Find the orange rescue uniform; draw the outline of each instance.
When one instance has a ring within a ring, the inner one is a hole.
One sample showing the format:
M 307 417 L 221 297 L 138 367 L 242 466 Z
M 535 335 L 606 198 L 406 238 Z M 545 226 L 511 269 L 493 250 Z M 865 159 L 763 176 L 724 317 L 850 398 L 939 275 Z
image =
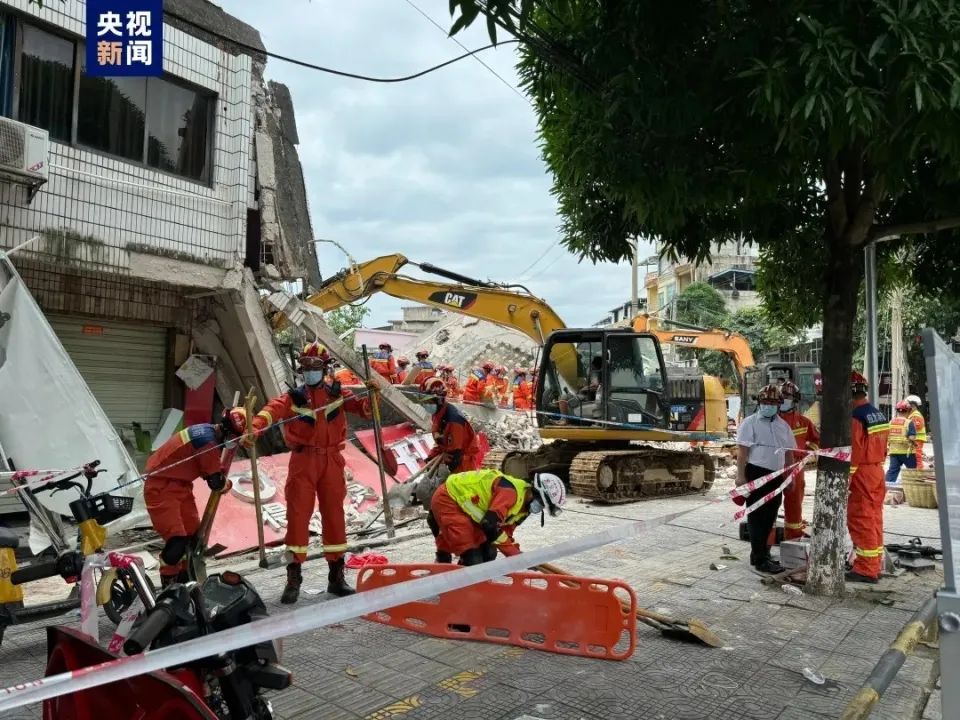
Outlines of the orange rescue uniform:
M 194 479 L 223 472 L 220 450 L 214 426 L 210 424 L 196 424 L 188 427 L 172 436 L 148 458 L 145 469 L 144 499 L 153 527 L 164 540 L 168 541 L 173 537 L 190 537 L 199 530 L 200 520 L 192 489 Z M 187 567 L 184 559 L 177 565 L 161 564 L 160 571 L 161 576 L 174 576 Z
M 377 351 L 369 360 L 370 367 L 384 377 L 391 383 L 396 383 L 398 380 L 398 368 L 393 354 L 383 351 Z
M 482 369 L 476 368 L 471 371 L 463 392 L 463 402 L 478 402 L 482 401 L 486 387 L 487 381 L 487 376 Z
M 916 469 L 924 469 L 924 464 L 923 452 L 924 444 L 927 439 L 927 433 L 925 427 L 925 421 L 921 412 L 914 408 L 908 417 L 909 421 L 913 422 L 916 433 L 915 441 L 916 441 L 915 449 Z
M 529 410 L 533 408 L 533 389 L 530 382 L 518 378 L 514 380 L 513 389 L 513 404 L 515 410 Z
M 884 538 L 883 531 L 883 503 L 886 489 L 883 470 L 890 427 L 885 416 L 865 399 L 854 399 L 852 426 L 852 447 L 850 489 L 847 520 L 849 532 L 854 545 L 855 555 L 852 571 L 861 575 L 876 578 L 881 574 Z
M 429 460 L 441 455 L 447 456 L 446 463 L 453 473 L 480 469 L 480 450 L 477 437 L 473 428 L 461 412 L 454 406 L 445 402 L 432 417 L 432 429 L 435 446 L 428 455 Z
M 448 399 L 455 400 L 460 397 L 461 391 L 458 381 L 451 373 L 450 375 L 442 378 L 445 386 Z
M 447 485 L 448 481 L 441 484 L 431 497 L 431 512 L 434 516 L 439 529 L 436 539 L 437 551 L 460 556 L 468 550 L 484 546 L 488 541 L 480 524 L 470 516 L 451 494 Z M 481 502 L 479 495 L 469 499 L 484 513 L 492 510 L 499 517 L 501 534 L 495 542 L 495 547 L 506 556 L 514 556 L 520 553 L 520 548 L 514 537 L 515 528 L 527 517 L 527 512 L 517 512 L 516 508 L 522 503 L 523 497 L 519 494 L 517 485 L 504 476 L 494 473 L 495 477 L 490 480 L 476 477 L 476 482 L 489 482 L 489 503 Z
M 802 514 L 802 506 L 805 489 L 805 480 L 802 466 L 794 471 L 794 479 L 784 492 L 785 540 L 802 538 L 805 525 Z M 792 429 L 796 445 L 799 450 L 818 450 L 820 446 L 820 435 L 813 421 L 796 410 L 779 414 Z M 797 452 L 788 464 L 792 464 L 804 460 L 805 455 Z
M 339 368 L 334 374 L 334 379 L 341 383 L 342 386 L 350 386 L 363 385 L 363 381 L 349 368 Z
M 347 491 L 344 474 L 345 462 L 342 454 L 347 428 L 345 411 L 370 418 L 370 400 L 357 398 L 349 390 L 341 390 L 339 396 L 329 384 L 315 386 L 301 386 L 270 401 L 254 418 L 253 425 L 258 433 L 276 422 L 297 418 L 281 426 L 285 441 L 291 452 L 285 492 L 288 522 L 285 540 L 290 562 L 303 563 L 306 557 L 309 540 L 309 520 L 318 502 L 321 517 L 323 549 L 326 559 L 331 562 L 340 559 L 347 549 L 346 526 L 343 505 Z M 343 404 L 326 407 L 340 400 Z

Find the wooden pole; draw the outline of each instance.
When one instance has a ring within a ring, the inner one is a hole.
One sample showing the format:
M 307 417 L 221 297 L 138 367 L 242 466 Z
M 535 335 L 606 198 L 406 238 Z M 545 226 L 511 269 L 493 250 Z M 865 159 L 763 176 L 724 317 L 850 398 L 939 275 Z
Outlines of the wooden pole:
M 262 506 L 260 491 L 260 483 L 257 460 L 256 439 L 248 450 L 251 464 L 251 478 L 253 485 L 253 490 L 257 529 L 259 557 L 259 567 L 267 569 L 269 565 L 266 556 Z M 254 389 L 252 386 L 245 399 L 245 409 L 248 433 L 254 433 L 253 421 L 254 407 L 256 400 Z
M 383 445 L 381 421 L 379 409 L 379 394 L 377 390 L 370 388 L 370 397 L 373 420 L 375 444 L 377 457 L 383 509 L 388 539 L 395 538 L 395 531 L 391 508 L 388 500 L 384 466 L 384 449 Z M 362 345 L 362 356 L 367 382 L 371 380 L 371 370 L 369 362 L 367 347 Z

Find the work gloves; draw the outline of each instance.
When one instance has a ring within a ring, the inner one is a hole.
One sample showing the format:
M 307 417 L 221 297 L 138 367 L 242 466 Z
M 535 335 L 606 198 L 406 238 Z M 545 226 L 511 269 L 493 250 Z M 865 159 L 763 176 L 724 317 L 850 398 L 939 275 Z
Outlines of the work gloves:
M 212 492 L 219 492 L 223 490 L 226 485 L 226 480 L 222 473 L 215 473 L 205 477 L 206 483 Z
M 492 543 L 498 538 L 501 533 L 500 526 L 500 517 L 493 511 L 487 511 L 480 523 L 480 526 L 486 537 L 488 542 Z

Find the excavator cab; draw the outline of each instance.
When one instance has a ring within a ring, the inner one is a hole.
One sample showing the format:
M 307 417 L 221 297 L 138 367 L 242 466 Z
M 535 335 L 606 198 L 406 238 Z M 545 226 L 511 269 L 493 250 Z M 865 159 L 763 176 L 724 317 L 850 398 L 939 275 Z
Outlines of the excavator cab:
M 667 428 L 670 406 L 664 382 L 666 373 L 659 341 L 651 334 L 620 330 L 562 330 L 552 333 L 545 343 L 536 399 L 539 423 L 544 437 L 591 439 L 596 437 L 611 438 L 611 434 L 619 431 L 624 433 Z

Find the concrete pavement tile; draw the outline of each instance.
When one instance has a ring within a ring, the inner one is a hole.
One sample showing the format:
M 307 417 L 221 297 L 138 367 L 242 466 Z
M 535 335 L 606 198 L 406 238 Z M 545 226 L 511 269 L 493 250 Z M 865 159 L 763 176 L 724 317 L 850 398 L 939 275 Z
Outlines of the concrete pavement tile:
M 390 697 L 398 699 L 414 694 L 431 683 L 428 679 L 417 677 L 404 672 L 391 669 L 376 661 L 368 661 L 349 668 L 346 674 L 362 685 L 378 691 Z
M 816 713 L 838 717 L 847 704 L 857 691 L 858 687 L 840 684 L 834 687 L 818 687 L 806 681 L 806 686 L 799 691 L 795 697 L 794 701 L 798 707 L 802 707 Z
M 316 696 L 297 686 L 293 686 L 281 692 L 271 693 L 269 699 L 278 717 L 288 720 L 303 718 L 305 713 L 313 711 L 326 704 Z
M 531 698 L 510 709 L 498 718 L 491 717 L 490 720 L 516 720 L 525 716 L 539 720 L 606 720 L 597 715 L 589 714 L 558 702 L 551 696 Z M 651 718 L 655 716 L 646 715 Z
M 756 697 L 760 702 L 773 704 L 782 703 L 787 706 L 792 703 L 792 699 L 810 683 L 799 672 L 772 665 L 766 665 L 749 680 L 744 686 L 745 695 Z
M 389 696 L 357 682 L 345 673 L 342 677 L 336 677 L 317 681 L 313 679 L 301 683 L 301 687 L 321 700 L 329 702 L 357 715 L 364 716 L 380 708 L 393 702 L 399 698 Z
M 836 715 L 825 715 L 813 712 L 807 708 L 799 707 L 787 707 L 777 718 L 777 720 L 835 720 Z
M 871 672 L 873 664 L 865 660 L 833 653 L 817 670 L 827 679 L 857 687 L 861 686 Z
M 829 651 L 798 643 L 788 643 L 783 649 L 770 659 L 770 664 L 789 670 L 800 672 L 806 667 L 816 671 L 824 664 L 831 655 Z

